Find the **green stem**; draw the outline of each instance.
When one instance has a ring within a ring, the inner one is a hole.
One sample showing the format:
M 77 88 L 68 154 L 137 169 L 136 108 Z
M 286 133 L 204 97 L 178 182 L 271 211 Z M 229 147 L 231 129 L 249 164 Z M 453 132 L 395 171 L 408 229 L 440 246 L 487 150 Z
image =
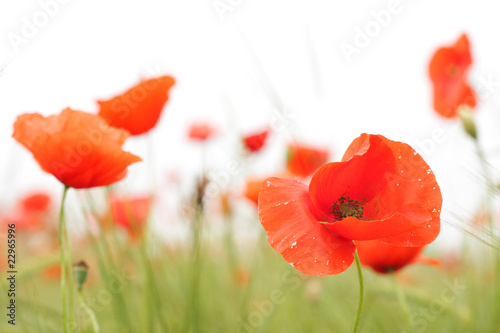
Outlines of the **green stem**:
M 186 311 L 185 326 L 188 330 L 193 324 L 194 332 L 200 332 L 200 307 L 199 303 L 200 291 L 201 259 L 200 247 L 201 237 L 201 228 L 202 210 L 203 212 L 202 204 L 198 203 L 196 208 L 193 226 L 193 243 L 192 254 L 193 260 L 192 265 L 191 276 L 190 295 L 188 307 L 190 311 Z
M 90 230 L 90 226 L 88 224 L 89 236 L 92 238 L 95 252 L 97 256 L 100 271 L 103 281 L 106 281 L 105 285 L 109 288 L 109 282 L 112 277 L 110 272 L 117 271 L 118 264 L 114 262 L 110 246 L 108 244 L 104 230 L 100 222 L 96 224 L 98 225 L 100 237 L 100 245 L 97 241 Z M 124 332 L 129 332 L 135 330 L 130 319 L 128 308 L 122 295 L 123 290 L 121 290 L 113 294 L 114 296 L 112 303 L 115 312 L 115 316 L 120 319 L 115 321 L 117 325 Z M 87 198 L 91 209 L 91 212 L 96 219 L 100 219 L 92 196 L 89 194 Z M 109 190 L 107 186 L 108 193 L 107 198 L 109 198 Z M 107 201 L 108 207 L 110 207 L 109 200 Z
M 81 307 L 88 315 L 92 325 L 93 331 L 93 332 L 98 333 L 100 332 L 100 330 L 98 322 L 94 312 L 92 310 L 84 301 L 82 294 L 82 288 L 78 288 L 78 299 Z
M 486 208 L 488 216 L 488 225 L 493 236 L 494 233 L 493 214 L 492 194 L 495 187 L 492 178 L 491 174 L 488 168 L 488 163 L 486 159 L 485 155 L 481 147 L 477 138 L 475 138 L 474 141 L 476 152 L 478 156 L 485 179 L 487 187 L 486 196 Z
M 225 217 L 225 243 L 226 249 L 228 256 L 228 262 L 232 281 L 234 281 L 234 274 L 236 273 L 237 265 L 237 260 L 236 247 L 234 241 L 234 234 L 232 224 L 233 221 L 228 217 Z
M 59 232 L 59 242 L 61 257 L 61 286 L 62 308 L 63 332 L 67 333 L 69 328 L 68 325 L 67 315 L 66 292 L 66 261 L 64 241 L 64 231 L 65 227 L 64 218 L 64 204 L 68 188 L 67 186 L 64 186 L 63 195 L 62 195 L 58 226 Z
M 394 272 L 390 272 L 391 277 L 393 281 L 393 283 L 398 301 L 402 310 L 403 310 L 406 319 L 407 331 L 409 333 L 413 333 L 413 329 L 410 318 L 410 314 L 408 304 L 404 293 L 401 287 L 397 281 Z
M 73 292 L 74 285 L 72 263 L 71 248 L 71 244 L 68 229 L 65 224 L 64 230 L 64 234 L 66 249 L 65 248 L 66 256 L 66 266 L 68 270 L 68 322 L 71 328 L 75 327 L 74 326 L 74 290 Z
M 352 330 L 352 333 L 358 332 L 357 331 L 357 330 L 361 313 L 362 309 L 363 302 L 364 288 L 362 270 L 357 250 L 354 252 L 357 269 L 359 282 L 360 291 L 359 296 L 358 306 L 356 315 Z
M 158 294 L 159 290 L 153 270 L 151 264 L 147 255 L 144 243 L 140 244 L 140 251 L 143 262 L 145 267 L 148 289 L 149 289 L 150 297 L 153 298 L 153 302 L 149 302 L 151 307 L 149 312 L 153 313 L 156 312 L 162 328 L 162 332 L 168 332 L 169 330 L 168 325 L 165 318 L 162 314 L 162 305 Z M 163 297 L 164 295 L 160 296 Z

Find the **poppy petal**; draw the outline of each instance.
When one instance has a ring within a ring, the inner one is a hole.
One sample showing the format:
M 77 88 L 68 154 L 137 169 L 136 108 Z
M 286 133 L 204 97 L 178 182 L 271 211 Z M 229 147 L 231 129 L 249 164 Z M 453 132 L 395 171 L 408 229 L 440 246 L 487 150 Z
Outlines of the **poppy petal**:
M 404 233 L 381 240 L 389 244 L 403 246 L 422 246 L 430 243 L 436 238 L 440 231 L 440 216 L 442 201 L 442 196 L 439 186 L 431 169 L 421 156 L 408 145 L 403 143 L 389 140 L 382 136 L 379 136 L 392 151 L 397 162 L 395 173 L 388 178 L 388 186 L 379 194 L 380 198 L 380 205 L 382 210 L 397 212 L 401 212 L 405 215 L 407 219 L 413 220 L 413 225 L 420 225 L 415 230 Z M 414 217 L 408 210 L 405 212 L 400 210 L 399 207 L 415 208 L 419 205 L 428 213 L 431 218 L 421 225 L 417 220 L 422 220 L 419 216 L 423 215 L 416 210 Z
M 409 264 L 415 263 L 423 249 L 423 247 L 403 247 L 387 245 L 379 241 L 356 241 L 355 244 L 357 249 L 361 264 L 372 267 L 376 271 L 380 273 L 387 273 L 396 271 Z
M 426 210 L 416 204 L 402 207 L 400 211 L 385 219 L 368 221 L 356 219 L 352 217 L 348 217 L 340 221 L 324 224 L 329 230 L 338 235 L 347 239 L 360 240 L 372 240 L 396 236 L 415 230 L 416 228 L 427 224 L 432 218 Z
M 304 178 L 308 177 L 312 174 L 322 165 L 328 161 L 329 152 L 327 150 L 295 144 L 293 144 L 288 146 L 286 165 L 288 171 L 291 175 Z
M 385 145 L 381 139 L 376 136 L 369 136 L 369 144 L 366 139 L 367 135 L 365 134 L 354 141 L 344 157 L 345 162 L 336 162 L 325 164 L 315 173 L 310 182 L 309 191 L 312 200 L 316 209 L 316 213 L 319 220 L 327 222 L 332 222 L 336 220 L 332 213 L 332 206 L 343 196 L 348 196 L 351 200 L 356 200 L 363 204 L 371 200 L 387 186 L 386 175 L 394 173 L 395 167 L 395 163 L 394 156 L 390 148 Z
M 462 35 L 456 43 L 450 47 L 443 47 L 437 50 L 430 61 L 429 68 L 429 75 L 433 84 L 434 94 L 434 109 L 441 115 L 447 118 L 453 118 L 457 116 L 458 108 L 461 105 L 466 105 L 473 109 L 476 105 L 476 100 L 474 92 L 466 81 L 468 69 L 472 62 L 471 55 L 469 49 L 469 42 L 466 35 Z
M 333 236 L 325 227 L 318 222 L 311 210 L 313 205 L 308 192 L 307 186 L 295 180 L 286 178 L 268 178 L 264 183 L 259 196 L 259 216 L 262 224 L 267 233 L 268 240 L 272 247 L 284 257 L 284 259 L 304 274 L 320 276 L 338 274 L 344 271 L 352 264 L 354 256 L 354 246 L 353 242 Z
M 145 133 L 152 129 L 158 121 L 165 104 L 169 97 L 169 90 L 175 83 L 174 77 L 168 76 L 162 76 L 162 77 L 145 80 L 124 93 L 106 101 L 98 101 L 100 109 L 98 114 L 102 117 L 112 126 L 126 129 L 133 135 L 137 135 Z
M 127 174 L 126 167 L 133 163 L 141 161 L 140 158 L 130 153 L 123 151 L 119 145 L 103 142 L 99 144 L 93 145 L 88 141 L 82 141 L 80 136 L 74 133 L 64 134 L 59 133 L 52 135 L 45 134 L 39 137 L 33 146 L 32 151 L 36 159 L 44 171 L 52 174 L 59 180 L 66 185 L 75 188 L 84 188 L 110 185 L 124 178 Z M 89 143 L 83 147 L 82 142 Z M 79 146 L 82 150 L 77 150 Z
M 19 116 L 14 126 L 13 137 L 31 151 L 33 155 L 43 170 L 54 175 L 59 180 L 67 186 L 78 188 L 85 188 L 109 185 L 125 177 L 127 166 L 142 159 L 122 150 L 121 146 L 130 134 L 126 130 L 114 128 L 108 125 L 105 120 L 98 116 L 65 108 L 60 114 L 45 118 L 38 114 L 27 114 Z

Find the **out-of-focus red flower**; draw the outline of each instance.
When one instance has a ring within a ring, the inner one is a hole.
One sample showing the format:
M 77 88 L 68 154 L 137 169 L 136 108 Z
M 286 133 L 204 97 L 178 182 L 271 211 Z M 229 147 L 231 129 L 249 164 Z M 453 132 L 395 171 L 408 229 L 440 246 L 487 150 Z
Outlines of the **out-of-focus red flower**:
M 43 272 L 43 276 L 48 279 L 53 279 L 57 280 L 60 279 L 61 273 L 61 265 L 59 264 L 54 264 L 54 265 L 47 266 Z
M 294 177 L 300 177 L 305 178 L 309 176 L 314 173 L 317 169 L 328 161 L 329 152 L 326 150 L 294 144 L 288 146 L 286 165 L 288 172 Z
M 262 186 L 265 180 L 265 178 L 252 178 L 254 179 L 249 179 L 246 181 L 246 185 L 244 193 L 244 196 L 252 202 L 257 206 L 258 204 L 258 200 L 259 194 L 262 188 Z
M 269 129 L 264 129 L 266 130 L 259 131 L 259 132 L 248 135 L 243 138 L 243 143 L 245 147 L 248 151 L 253 153 L 257 152 L 261 150 L 265 144 L 269 134 Z
M 157 123 L 165 104 L 169 97 L 169 90 L 175 83 L 174 77 L 169 76 L 162 76 L 162 77 L 150 79 L 143 81 L 126 92 L 107 101 L 98 101 L 100 109 L 98 114 L 102 117 L 112 126 L 125 129 L 133 135 L 139 135 L 147 132 L 153 128 Z
M 51 198 L 48 194 L 40 192 L 38 193 L 34 193 L 22 198 L 20 202 L 23 209 L 29 211 L 47 211 L 49 207 L 51 202 Z
M 15 223 L 18 230 L 35 229 L 44 225 L 50 212 L 50 207 L 51 199 L 49 195 L 45 193 L 40 192 L 36 193 L 30 194 L 21 199 L 13 212 L 7 218 L 7 223 Z
M 425 263 L 433 265 L 439 264 L 439 261 L 419 256 L 424 248 L 425 247 L 405 247 L 389 245 L 379 241 L 375 240 L 373 241 L 356 241 L 355 244 L 357 249 L 361 264 L 368 266 L 380 273 L 388 273 L 397 271 L 407 265 L 417 263 Z
M 228 217 L 232 216 L 233 212 L 233 210 L 231 202 L 232 198 L 232 194 L 229 192 L 224 192 L 220 197 L 220 206 L 223 216 Z
M 125 199 L 112 196 L 110 200 L 110 208 L 111 218 L 113 222 L 126 230 L 133 239 L 141 238 L 144 227 L 146 226 L 151 204 L 151 198 L 148 196 L 139 196 Z
M 110 185 L 124 178 L 127 173 L 126 166 L 142 160 L 138 157 L 122 150 L 122 146 L 129 133 L 124 130 L 111 127 L 99 116 L 66 108 L 61 114 L 50 116 L 46 118 L 38 114 L 26 114 L 19 116 L 14 125 L 13 137 L 30 151 L 43 170 L 53 175 L 66 186 L 77 188 L 87 188 Z
M 287 178 L 268 178 L 264 183 L 259 195 L 259 218 L 267 233 L 269 244 L 291 264 L 304 274 L 321 276 L 341 273 L 351 265 L 354 257 L 355 245 L 353 241 L 378 240 L 384 243 L 399 246 L 419 247 L 431 243 L 438 235 L 440 228 L 441 192 L 432 171 L 422 158 L 409 146 L 403 143 L 389 140 L 382 136 L 363 134 L 352 142 L 340 162 L 324 164 L 312 177 L 309 187 L 295 180 Z
M 472 62 L 469 47 L 469 42 L 467 37 L 464 33 L 452 47 L 443 47 L 437 50 L 431 60 L 429 68 L 430 77 L 433 83 L 434 95 L 434 109 L 442 116 L 448 118 L 453 118 L 457 116 L 458 108 L 461 105 L 466 105 L 473 109 L 476 105 L 476 100 L 474 92 L 467 82 L 467 75 L 468 69 Z
M 241 288 L 248 288 L 248 286 L 251 280 L 251 272 L 244 268 L 237 268 L 233 274 L 233 279 L 234 277 L 237 286 Z
M 213 126 L 209 124 L 204 122 L 199 122 L 201 123 L 192 123 L 189 128 L 188 135 L 188 136 L 191 140 L 198 141 L 205 141 L 213 137 L 216 133 L 216 128 Z

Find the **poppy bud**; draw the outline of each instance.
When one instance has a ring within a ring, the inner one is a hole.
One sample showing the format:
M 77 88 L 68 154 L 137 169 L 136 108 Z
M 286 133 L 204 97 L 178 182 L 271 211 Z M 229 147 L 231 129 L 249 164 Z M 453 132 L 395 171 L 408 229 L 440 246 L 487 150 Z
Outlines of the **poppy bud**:
M 469 134 L 472 138 L 477 139 L 477 131 L 474 119 L 472 113 L 472 109 L 465 105 L 463 105 L 459 107 L 459 115 L 464 128 L 467 134 Z
M 83 285 L 86 281 L 88 276 L 89 266 L 82 260 L 73 265 L 73 276 L 79 290 L 82 289 Z

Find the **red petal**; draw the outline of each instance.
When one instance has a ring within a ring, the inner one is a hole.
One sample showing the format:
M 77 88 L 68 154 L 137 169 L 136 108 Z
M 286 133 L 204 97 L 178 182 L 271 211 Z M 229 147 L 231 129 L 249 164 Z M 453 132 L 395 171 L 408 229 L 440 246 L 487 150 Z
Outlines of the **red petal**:
M 371 267 L 376 271 L 380 273 L 386 273 L 398 270 L 411 263 L 415 263 L 419 255 L 423 249 L 423 247 L 401 247 L 388 245 L 378 241 L 357 241 L 355 242 L 359 257 L 362 264 Z
M 472 64 L 472 60 L 469 48 L 469 42 L 466 35 L 462 35 L 458 41 L 452 47 L 443 47 L 437 50 L 431 60 L 429 67 L 429 73 L 431 78 L 435 83 L 446 79 L 455 78 L 460 80 L 463 79 L 464 75 L 468 68 Z M 450 77 L 449 73 L 450 66 L 456 66 L 456 72 L 453 77 Z
M 323 225 L 319 224 L 311 211 L 312 205 L 307 186 L 295 180 L 286 178 L 268 178 L 264 183 L 259 196 L 259 216 L 262 224 L 267 233 L 269 244 L 291 264 L 304 274 L 320 276 L 337 274 L 343 272 L 352 264 L 354 251 L 354 242 L 334 237 Z
M 380 240 L 389 244 L 403 246 L 422 246 L 430 243 L 438 236 L 440 229 L 440 216 L 442 201 L 442 195 L 438 184 L 432 171 L 428 165 L 419 154 L 414 151 L 409 145 L 399 142 L 391 141 L 382 136 L 379 136 L 387 145 L 392 150 L 397 162 L 395 175 L 391 176 L 388 185 L 380 195 L 381 201 L 383 197 L 384 210 L 393 211 L 399 211 L 397 207 L 411 207 L 410 204 L 417 204 L 427 211 L 431 218 L 425 223 L 412 231 Z M 412 220 L 415 225 L 420 224 L 407 211 L 405 214 L 408 219 Z M 419 219 L 420 214 L 414 216 Z
M 287 153 L 287 161 L 286 166 L 288 171 L 291 175 L 304 178 L 308 177 L 318 169 L 319 167 L 327 162 L 329 153 L 327 150 L 304 146 L 302 145 L 293 144 L 289 145 Z
M 344 162 L 338 162 L 325 164 L 316 172 L 311 180 L 309 191 L 312 200 L 317 210 L 316 212 L 317 216 L 321 221 L 331 222 L 336 221 L 331 213 L 332 207 L 339 198 L 343 195 L 349 196 L 351 200 L 356 200 L 364 204 L 372 199 L 386 187 L 387 182 L 385 175 L 394 173 L 395 163 L 394 157 L 390 149 L 383 143 L 381 139 L 373 135 L 369 136 L 369 143 L 366 141 L 366 134 L 355 140 L 348 149 L 343 159 Z
M 472 61 L 469 49 L 469 43 L 466 35 L 462 35 L 460 39 L 451 47 L 445 47 L 438 49 L 432 58 L 429 67 L 429 74 L 433 83 L 434 93 L 434 109 L 441 115 L 448 118 L 452 118 L 457 116 L 457 107 L 463 104 L 473 108 L 477 105 L 474 92 L 466 82 L 468 68 L 471 65 Z
M 466 105 L 473 109 L 477 104 L 474 92 L 464 81 L 454 81 L 452 82 L 443 82 L 440 86 L 436 85 L 434 89 L 434 109 L 441 115 L 447 118 L 453 118 L 457 116 L 458 112 L 458 107 L 462 105 Z
M 69 109 L 64 109 L 61 114 L 44 118 L 37 114 L 29 114 L 20 116 L 14 125 L 14 132 L 13 137 L 29 149 L 43 170 L 50 173 L 67 186 L 78 188 L 84 188 L 109 185 L 125 177 L 127 166 L 142 159 L 122 150 L 121 146 L 129 135 L 127 131 L 111 127 L 99 116 Z
M 112 126 L 126 129 L 133 135 L 137 135 L 145 133 L 152 129 L 158 121 L 165 104 L 169 98 L 169 90 L 175 83 L 174 77 L 168 76 L 161 76 L 163 77 L 154 78 L 143 81 L 122 94 L 115 97 L 107 101 L 98 101 L 100 109 L 98 114 L 102 117 Z
M 260 151 L 263 147 L 266 141 L 269 134 L 269 129 L 266 129 L 259 132 L 249 135 L 248 135 L 243 138 L 243 143 L 246 148 L 249 152 L 256 152 Z
M 316 210 L 315 214 L 320 221 L 335 223 L 325 224 L 331 232 L 347 239 L 360 240 L 380 239 L 386 243 L 402 246 L 423 246 L 433 241 L 438 235 L 440 228 L 440 212 L 442 199 L 439 187 L 429 167 L 421 157 L 409 146 L 400 142 L 391 141 L 382 136 L 372 135 L 362 135 L 351 144 L 343 158 L 345 162 L 325 164 L 312 178 L 309 191 Z M 362 219 L 348 218 L 337 222 L 331 211 L 333 205 L 344 194 L 355 200 L 360 201 L 364 209 Z
M 358 240 L 373 240 L 395 236 L 399 236 L 415 230 L 418 227 L 425 226 L 432 218 L 427 211 L 417 204 L 411 204 L 402 207 L 395 213 L 386 219 L 369 221 L 361 220 L 351 217 L 346 218 L 341 221 L 324 224 L 329 230 L 338 235 L 347 239 Z M 403 244 L 409 247 L 410 244 Z

